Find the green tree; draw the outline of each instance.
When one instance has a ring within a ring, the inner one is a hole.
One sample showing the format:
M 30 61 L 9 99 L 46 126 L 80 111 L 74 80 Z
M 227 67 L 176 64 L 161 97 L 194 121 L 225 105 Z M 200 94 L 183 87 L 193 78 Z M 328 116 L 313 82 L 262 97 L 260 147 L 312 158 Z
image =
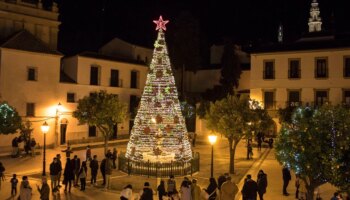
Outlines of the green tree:
M 235 51 L 235 46 L 230 40 L 224 47 L 223 56 L 222 54 L 221 63 L 222 68 L 221 71 L 221 77 L 220 82 L 223 87 L 224 91 L 224 93 L 229 94 L 233 94 L 234 90 L 234 88 L 237 88 L 239 84 L 239 80 L 241 73 L 241 67 L 239 58 L 236 52 Z
M 313 198 L 314 189 L 323 183 L 328 182 L 338 187 L 343 191 L 350 192 L 350 140 L 349 136 L 350 128 L 350 109 L 341 105 L 334 106 L 330 105 L 324 105 L 316 109 L 308 107 L 296 108 L 292 114 L 290 119 L 284 120 L 276 146 L 276 157 L 282 164 L 286 164 L 292 168 L 296 173 L 300 174 L 303 181 L 304 181 L 308 191 L 308 200 Z
M 73 117 L 77 118 L 80 124 L 87 124 L 90 126 L 96 126 L 103 135 L 105 140 L 105 152 L 107 151 L 108 145 L 108 141 L 113 133 L 113 129 L 115 125 L 122 122 L 126 119 L 127 115 L 127 106 L 123 103 L 119 101 L 118 97 L 114 94 L 110 94 L 105 91 L 93 92 L 90 96 L 86 96 L 78 101 L 78 105 L 77 110 L 73 112 Z
M 230 160 L 229 169 L 230 174 L 235 172 L 234 163 L 235 153 L 237 145 L 249 130 L 247 124 L 254 118 L 255 112 L 251 109 L 252 103 L 254 106 L 258 106 L 256 101 L 250 101 L 249 97 L 243 96 L 240 97 L 229 95 L 227 97 L 221 100 L 216 101 L 215 103 L 211 103 L 209 111 L 206 115 L 208 129 L 213 130 L 222 134 L 228 139 L 229 145 Z
M 14 108 L 6 103 L 8 102 L 4 102 L 0 103 L 0 134 L 11 134 L 16 133 L 18 129 L 20 129 L 22 124 L 22 120 L 15 108 Z

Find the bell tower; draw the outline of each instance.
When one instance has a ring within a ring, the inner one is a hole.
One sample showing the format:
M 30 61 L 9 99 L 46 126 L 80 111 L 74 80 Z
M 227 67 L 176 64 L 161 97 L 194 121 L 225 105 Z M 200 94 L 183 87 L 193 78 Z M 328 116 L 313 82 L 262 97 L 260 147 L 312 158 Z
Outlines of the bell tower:
M 317 0 L 312 0 L 310 11 L 310 16 L 308 24 L 309 28 L 309 32 L 318 32 L 322 31 L 322 21 L 320 15 L 320 11 L 319 9 Z

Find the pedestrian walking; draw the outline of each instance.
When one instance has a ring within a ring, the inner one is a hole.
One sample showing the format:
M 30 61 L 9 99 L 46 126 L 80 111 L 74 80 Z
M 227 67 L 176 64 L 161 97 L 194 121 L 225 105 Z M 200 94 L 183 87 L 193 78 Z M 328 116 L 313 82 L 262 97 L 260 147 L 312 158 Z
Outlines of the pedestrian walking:
M 5 168 L 3 164 L 2 163 L 1 161 L 0 164 L 0 190 L 1 188 L 1 183 L 5 180 L 4 171 L 5 173 Z
M 11 185 L 11 196 L 13 197 L 17 195 L 17 188 L 18 180 L 16 174 L 13 174 L 13 176 L 10 181 Z
M 42 179 L 42 184 L 41 189 L 37 184 L 37 189 L 40 194 L 40 199 L 43 200 L 49 200 L 50 190 L 49 185 L 47 183 L 47 179 L 45 178 Z
M 132 185 L 128 184 L 121 192 L 120 197 L 121 200 L 132 200 L 134 199 L 132 191 Z
M 77 155 L 74 155 L 74 159 L 70 162 L 72 162 L 72 166 L 74 173 L 75 176 L 74 179 L 75 177 L 74 181 L 74 185 L 75 187 L 79 187 L 78 183 L 79 179 L 78 175 L 80 168 L 81 163 L 79 157 L 78 159 Z
M 20 187 L 20 194 L 19 196 L 20 200 L 31 200 L 32 194 L 32 189 L 29 183 L 28 177 L 27 176 L 23 176 L 22 179 Z
M 12 141 L 12 150 L 13 148 L 12 157 L 14 158 L 19 156 L 18 140 L 18 139 L 16 136 Z
M 150 187 L 150 186 L 149 182 L 145 182 L 144 184 L 144 188 L 143 189 L 140 193 L 140 200 L 153 200 L 153 191 Z
M 201 196 L 201 190 L 200 186 L 197 185 L 197 179 L 193 179 L 192 181 L 191 188 L 191 194 L 192 200 L 200 200 Z
M 86 152 L 86 161 L 91 161 L 91 150 L 90 145 L 87 145 Z
M 283 195 L 285 196 L 289 196 L 289 192 L 288 194 L 287 189 L 290 179 L 291 181 L 291 175 L 290 171 L 286 165 L 285 165 L 282 170 L 283 178 Z
M 231 177 L 229 175 L 226 179 L 226 181 L 222 184 L 220 192 L 220 200 L 231 200 L 235 199 L 235 197 L 238 192 L 238 188 L 236 184 L 231 181 Z
M 176 182 L 173 175 L 170 175 L 170 176 L 167 182 L 167 193 L 170 198 L 174 193 L 177 193 L 176 186 Z
M 249 173 L 247 176 L 246 182 L 244 184 L 243 188 L 241 192 L 243 197 L 243 200 L 256 200 L 257 198 L 258 187 L 257 183 L 253 180 L 252 181 L 251 176 Z
M 79 190 L 84 191 L 85 191 L 86 181 L 87 174 L 87 170 L 86 161 L 83 161 L 80 169 L 79 172 L 78 176 L 80 180 L 81 185 L 81 189 Z
M 94 155 L 93 157 L 93 161 L 92 159 L 90 163 L 91 173 L 91 185 L 96 185 L 96 181 L 99 165 L 97 159 L 97 155 Z
M 106 181 L 105 188 L 106 189 L 108 190 L 110 185 L 110 178 L 112 174 L 112 166 L 113 168 L 112 164 L 113 165 L 111 160 L 111 156 L 106 158 L 105 169 L 105 177 Z
M 104 158 L 101 162 L 100 168 L 100 172 L 101 172 L 103 178 L 103 182 L 102 185 L 104 186 L 106 183 L 105 169 L 106 165 L 106 160 L 108 159 Z
M 118 153 L 116 148 L 113 148 L 112 158 L 113 164 L 113 168 L 116 169 L 117 167 L 116 162 Z
M 34 138 L 32 138 L 30 144 L 31 149 L 31 153 L 32 157 L 34 157 L 36 152 L 35 151 L 36 146 L 36 142 Z
M 70 159 L 71 158 L 67 158 L 65 167 L 63 177 L 64 175 L 63 183 L 65 186 L 65 187 L 64 191 L 67 192 L 67 187 L 68 185 L 68 190 L 70 194 L 71 190 L 72 181 L 74 181 L 75 176 L 73 166 L 72 168 L 72 163 Z
M 59 184 L 61 183 L 62 169 L 61 155 L 59 154 L 56 155 L 57 159 L 57 163 L 59 170 L 58 176 L 57 179 L 58 183 L 57 186 L 59 187 L 63 187 Z
M 164 180 L 161 180 L 159 186 L 158 184 L 157 191 L 159 200 L 163 200 L 163 196 L 166 196 L 165 184 Z
M 70 146 L 68 142 L 67 147 L 64 151 L 63 149 L 62 152 L 64 152 L 66 154 L 66 158 L 70 158 L 71 153 L 73 153 L 73 151 L 72 151 Z
M 215 200 L 217 196 L 216 189 L 217 191 L 218 186 L 216 182 L 215 178 L 211 177 L 209 180 L 209 184 L 206 190 L 207 194 L 209 194 L 209 198 L 207 199 L 211 200 Z
M 60 171 L 59 166 L 57 159 L 57 157 L 54 157 L 53 161 L 50 165 L 50 172 L 51 182 L 51 186 L 52 192 L 56 191 L 58 189 L 56 188 L 58 185 L 57 183 L 58 179 L 58 175 Z
M 180 188 L 181 200 L 191 200 L 191 189 L 188 181 L 184 180 L 182 183 Z
M 263 200 L 263 196 L 266 192 L 267 184 L 268 186 L 267 180 L 267 176 L 264 172 L 263 170 L 260 170 L 257 177 L 257 181 L 258 189 L 259 199 L 262 200 Z

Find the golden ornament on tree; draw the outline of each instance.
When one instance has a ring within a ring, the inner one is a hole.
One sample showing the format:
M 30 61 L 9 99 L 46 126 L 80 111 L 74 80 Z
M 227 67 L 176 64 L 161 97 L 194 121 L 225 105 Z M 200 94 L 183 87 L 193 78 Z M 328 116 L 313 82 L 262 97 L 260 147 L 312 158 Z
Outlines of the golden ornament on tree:
M 156 121 L 158 124 L 163 122 L 163 118 L 159 115 L 156 116 Z
M 144 133 L 147 134 L 149 134 L 151 131 L 149 127 L 145 127 L 144 129 Z
M 161 70 L 157 70 L 156 74 L 156 78 L 161 78 L 163 76 L 163 72 Z

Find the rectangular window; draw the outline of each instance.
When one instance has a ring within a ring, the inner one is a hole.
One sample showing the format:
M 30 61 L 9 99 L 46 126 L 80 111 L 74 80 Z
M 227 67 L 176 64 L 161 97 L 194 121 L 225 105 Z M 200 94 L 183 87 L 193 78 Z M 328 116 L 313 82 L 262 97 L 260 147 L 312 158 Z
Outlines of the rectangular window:
M 113 87 L 119 87 L 119 70 L 112 69 L 111 72 L 110 86 Z
M 323 91 L 316 91 L 315 94 L 315 105 L 317 106 L 321 106 L 328 101 L 328 91 L 321 90 Z
M 26 106 L 26 116 L 29 117 L 34 117 L 35 115 L 35 103 L 27 103 Z
M 350 90 L 344 90 L 343 93 L 343 103 L 347 105 L 350 105 Z
M 301 106 L 300 105 L 300 91 L 289 91 L 288 96 L 289 100 L 288 98 L 288 106 L 293 107 Z
M 90 71 L 90 85 L 98 85 L 99 83 L 98 79 L 99 75 L 99 67 L 97 66 L 91 66 Z
M 264 68 L 263 75 L 264 79 L 272 79 L 276 78 L 274 76 L 274 61 L 265 61 L 264 64 Z
M 265 91 L 264 94 L 264 103 L 265 109 L 273 109 L 275 108 L 274 97 L 274 92 L 272 91 Z
M 27 80 L 30 81 L 36 81 L 37 79 L 37 69 L 35 68 L 28 68 L 27 75 Z
M 138 88 L 138 72 L 136 71 L 131 71 L 130 88 Z
M 344 77 L 350 78 L 350 57 L 344 57 Z
M 96 135 L 96 126 L 89 126 L 89 134 L 88 132 L 89 136 L 90 137 L 96 137 L 97 133 Z
M 316 61 L 315 78 L 327 78 L 328 76 L 328 66 L 327 59 L 325 58 L 317 58 Z
M 130 104 L 129 111 L 132 115 L 132 118 L 136 116 L 138 105 L 140 101 L 140 98 L 139 97 L 134 95 L 130 95 L 130 99 L 129 106 Z
M 67 93 L 67 102 L 71 103 L 75 103 L 75 93 Z
M 300 78 L 300 60 L 296 60 L 296 59 L 294 60 L 290 60 L 289 63 L 289 78 L 293 79 L 298 78 Z

